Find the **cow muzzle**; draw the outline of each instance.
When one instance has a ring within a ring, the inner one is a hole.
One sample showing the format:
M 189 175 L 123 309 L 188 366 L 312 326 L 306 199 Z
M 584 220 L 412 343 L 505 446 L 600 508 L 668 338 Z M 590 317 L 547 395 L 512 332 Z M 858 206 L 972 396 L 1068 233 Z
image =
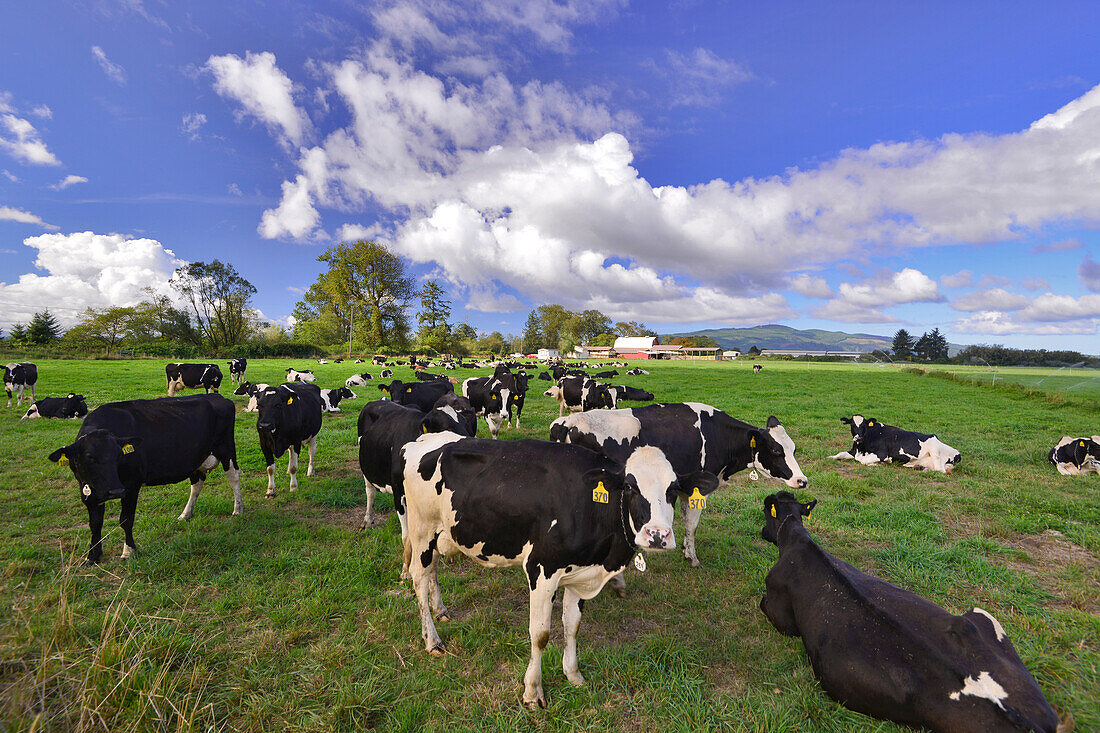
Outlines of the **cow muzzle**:
M 808 484 L 807 477 L 799 475 L 801 476 L 793 476 L 785 482 L 789 487 L 797 489 L 804 489 Z
M 652 525 L 646 525 L 638 534 L 636 538 L 636 544 L 642 548 L 658 550 L 663 550 L 674 549 L 676 545 L 674 534 L 672 528 Z

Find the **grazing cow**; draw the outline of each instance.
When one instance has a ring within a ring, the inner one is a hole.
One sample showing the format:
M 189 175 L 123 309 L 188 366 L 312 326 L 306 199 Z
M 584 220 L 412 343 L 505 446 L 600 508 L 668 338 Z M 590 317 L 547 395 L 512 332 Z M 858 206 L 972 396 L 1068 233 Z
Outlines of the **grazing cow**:
M 349 387 L 358 386 L 366 386 L 366 382 L 374 378 L 367 372 L 362 373 L 353 375 L 345 381 L 345 386 Z
M 258 396 L 271 386 L 266 383 L 252 383 L 244 381 L 233 392 L 234 395 L 247 395 L 249 400 L 244 410 L 246 412 L 258 412 Z
M 339 404 L 342 399 L 353 399 L 357 396 L 347 387 L 343 387 L 336 389 L 320 389 L 323 410 L 330 413 L 341 412 Z
M 615 397 L 605 385 L 585 376 L 565 376 L 558 380 L 557 384 L 549 388 L 543 395 L 552 397 L 559 402 L 559 417 L 563 416 L 567 409 L 571 412 L 582 412 L 600 409 L 615 409 Z
M 853 442 L 852 448 L 829 457 L 836 460 L 851 459 L 866 465 L 895 462 L 921 470 L 933 470 L 950 474 L 961 457 L 960 452 L 942 442 L 936 436 L 908 431 L 884 424 L 876 419 L 856 415 L 851 418 L 841 418 L 841 422 L 850 426 Z
M 621 401 L 653 401 L 654 395 L 648 391 L 637 388 L 626 386 L 608 386 L 608 390 L 611 392 L 614 405 Z
M 36 401 L 35 392 L 38 375 L 36 365 L 28 362 L 10 363 L 3 367 L 3 376 L 4 388 L 8 397 L 7 407 L 11 407 L 13 391 L 17 396 L 17 406 L 21 406 L 25 389 L 29 387 L 31 391 L 31 402 Z
M 393 371 L 390 369 L 383 369 L 380 373 L 380 378 L 386 379 L 393 377 Z
M 238 384 L 242 382 L 247 369 L 247 358 L 236 358 L 228 362 L 229 370 L 232 381 Z
M 758 364 L 754 364 L 752 368 L 754 374 L 758 373 L 763 370 L 763 365 Z
M 467 378 L 462 385 L 462 394 L 469 399 L 475 410 L 477 415 L 484 416 L 490 431 L 491 438 L 496 439 L 503 424 L 510 421 L 510 409 L 512 401 L 512 392 L 493 376 L 487 377 Z
M 427 382 L 407 383 L 400 380 L 394 380 L 390 385 L 382 384 L 378 385 L 378 389 L 387 393 L 392 401 L 398 404 L 414 406 L 425 412 L 431 410 L 440 397 L 445 394 L 454 392 L 454 385 L 449 380 L 434 380 Z
M 311 383 L 315 382 L 316 378 L 315 374 L 310 370 L 298 370 L 292 367 L 288 367 L 286 370 L 286 382 L 290 383 L 294 382 Z
M 1100 436 L 1094 436 L 1090 438 L 1076 438 L 1068 436 L 1064 436 L 1048 455 L 1048 461 L 1055 466 L 1059 473 L 1065 475 L 1077 475 L 1092 472 L 1100 474 Z
M 787 491 L 765 498 L 762 538 L 779 546 L 779 559 L 766 578 L 766 591 L 759 606 L 773 626 L 787 636 L 801 636 L 815 675 L 828 695 L 854 711 L 910 726 L 954 733 L 1001 731 L 1063 731 L 1057 716 L 994 616 L 977 607 L 958 617 L 922 597 L 867 574 L 827 553 L 812 538 L 801 522 L 818 502 L 801 504 Z
M 446 621 L 449 613 L 442 600 L 437 577 L 437 555 L 465 554 L 485 567 L 522 566 L 529 591 L 531 656 L 524 678 L 523 704 L 530 708 L 547 706 L 542 684 L 541 657 L 549 638 L 553 595 L 563 588 L 564 674 L 574 686 L 585 682 L 577 666 L 576 636 L 584 601 L 597 595 L 608 580 L 622 571 L 639 550 L 664 550 L 676 547 L 672 528 L 673 504 L 678 493 L 706 495 L 717 486 L 717 477 L 705 471 L 678 476 L 659 449 L 641 446 L 622 464 L 580 447 L 535 440 L 495 441 L 446 434 L 424 435 L 401 450 L 409 533 L 405 551 L 418 604 L 426 651 L 439 656 L 446 651 L 432 618 Z
M 268 484 L 266 496 L 275 497 L 274 461 L 289 450 L 287 473 L 291 476 L 290 491 L 295 492 L 298 487 L 297 474 L 298 460 L 302 444 L 306 443 L 308 450 L 307 476 L 313 476 L 317 437 L 322 423 L 322 403 L 319 388 L 314 384 L 286 383 L 268 389 L 259 395 L 257 428 L 261 450 L 266 461 Z
M 640 368 L 641 367 L 636 367 L 626 372 L 627 375 L 635 376 L 640 375 L 646 375 L 650 374 L 650 372 Z
M 234 433 L 235 406 L 230 400 L 219 395 L 194 395 L 170 399 L 136 400 L 104 404 L 90 413 L 83 422 L 73 443 L 53 452 L 48 460 L 69 466 L 81 487 L 82 499 L 88 511 L 91 542 L 86 564 L 95 564 L 102 558 L 101 535 L 106 501 L 121 499 L 120 524 L 126 534 L 122 557 L 128 558 L 136 548 L 132 531 L 140 487 L 172 484 L 190 479 L 190 496 L 179 519 L 190 519 L 207 473 L 221 463 L 234 493 L 234 516 L 243 511 Z
M 21 419 L 30 419 L 42 417 L 47 418 L 72 419 L 82 417 L 88 414 L 88 408 L 83 395 L 70 393 L 64 398 L 45 398 L 35 401 Z
M 399 458 L 399 451 L 406 444 L 414 441 L 423 433 L 451 432 L 461 436 L 473 437 L 472 430 L 476 429 L 476 418 L 470 423 L 451 405 L 442 405 L 425 412 L 413 406 L 400 405 L 388 400 L 378 400 L 367 404 L 360 412 L 357 425 L 360 469 L 364 477 L 367 505 L 361 527 L 371 526 L 373 522 L 373 503 L 377 490 L 393 495 L 395 510 L 398 514 L 403 541 L 408 535 L 401 463 L 394 461 Z M 404 558 L 402 578 L 407 577 L 408 559 Z M 449 397 L 466 401 L 452 393 Z M 439 402 L 446 401 L 446 394 Z
M 207 394 L 219 391 L 223 376 L 218 366 L 214 364 L 180 363 L 172 363 L 165 366 L 168 397 L 174 396 L 177 391 L 184 388 L 194 389 L 203 388 Z
M 751 469 L 793 488 L 804 488 L 808 482 L 795 457 L 795 444 L 775 416 L 769 416 L 764 430 L 743 422 L 709 405 L 689 402 L 647 405 L 642 407 L 574 414 L 555 420 L 550 427 L 550 440 L 582 445 L 620 461 L 639 445 L 651 445 L 661 448 L 679 474 L 704 469 L 717 475 L 725 486 L 738 471 Z M 686 529 L 683 553 L 694 567 L 700 564 L 695 551 L 695 534 L 703 508 L 685 502 L 683 507 Z

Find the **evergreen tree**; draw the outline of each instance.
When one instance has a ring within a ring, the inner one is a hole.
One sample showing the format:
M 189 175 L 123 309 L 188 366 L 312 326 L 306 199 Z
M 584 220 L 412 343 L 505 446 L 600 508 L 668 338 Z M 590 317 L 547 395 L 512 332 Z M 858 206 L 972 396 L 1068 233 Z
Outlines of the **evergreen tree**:
M 47 310 L 42 312 L 36 312 L 26 330 L 26 338 L 29 343 L 37 345 L 46 345 L 58 339 L 61 333 L 60 326 L 55 317 Z
M 428 280 L 424 285 L 420 293 L 421 310 L 417 316 L 421 329 L 435 329 L 442 326 L 450 332 L 450 324 L 447 322 L 451 311 L 451 304 L 441 286 L 435 280 Z
M 911 357 L 914 344 L 913 338 L 906 329 L 899 329 L 894 336 L 892 346 L 892 351 L 896 358 L 901 359 L 907 359 Z
M 756 356 L 760 354 L 761 350 L 755 345 L 750 347 L 746 355 Z
M 913 355 L 920 359 L 931 359 L 932 345 L 929 333 L 925 332 L 916 342 L 912 347 Z
M 10 332 L 8 338 L 8 342 L 14 346 L 23 346 L 27 344 L 27 340 L 26 327 L 21 323 L 16 323 L 11 326 Z
M 544 335 L 542 331 L 542 323 L 537 310 L 532 310 L 529 314 L 525 324 L 523 336 L 523 345 L 526 353 L 535 353 L 539 349 L 544 347 Z
M 929 358 L 935 360 L 946 360 L 949 356 L 949 349 L 946 337 L 940 332 L 938 328 L 934 328 L 929 335 L 930 347 Z

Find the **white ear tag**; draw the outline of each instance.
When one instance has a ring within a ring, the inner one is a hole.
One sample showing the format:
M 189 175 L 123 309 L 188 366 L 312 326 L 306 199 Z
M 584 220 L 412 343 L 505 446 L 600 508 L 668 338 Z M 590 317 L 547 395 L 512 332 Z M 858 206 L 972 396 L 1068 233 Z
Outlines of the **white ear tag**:
M 82 489 L 82 494 L 86 497 L 90 496 L 92 492 L 91 485 L 85 484 Z
M 753 482 L 758 481 L 759 477 L 759 476 L 756 470 L 755 469 L 750 472 L 749 477 Z
M 647 567 L 645 558 L 644 554 L 639 552 L 634 558 L 634 565 L 636 569 L 640 572 L 645 572 Z

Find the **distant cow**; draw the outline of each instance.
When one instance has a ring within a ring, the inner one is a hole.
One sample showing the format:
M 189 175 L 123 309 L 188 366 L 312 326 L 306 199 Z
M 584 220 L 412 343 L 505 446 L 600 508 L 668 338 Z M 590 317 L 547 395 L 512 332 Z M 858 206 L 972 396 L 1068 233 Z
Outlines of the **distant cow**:
M 637 388 L 626 386 L 608 386 L 608 389 L 612 394 L 614 404 L 617 406 L 619 401 L 653 401 L 654 395 L 650 392 Z
M 762 538 L 779 546 L 779 560 L 767 575 L 760 607 L 774 627 L 787 636 L 801 636 L 815 675 L 829 696 L 859 713 L 915 727 L 953 733 L 986 733 L 990 731 L 1037 731 L 1048 733 L 1066 730 L 1029 671 L 1021 660 L 996 617 L 977 607 L 958 617 L 918 595 L 867 574 L 825 552 L 811 537 L 801 522 L 818 502 L 802 504 L 786 491 L 765 498 Z
M 250 398 L 244 410 L 245 412 L 258 412 L 258 396 L 271 386 L 266 383 L 251 383 L 247 381 L 243 381 L 233 392 L 234 395 L 246 395 Z
M 763 369 L 763 365 L 758 364 L 754 364 L 752 368 L 753 371 L 755 375 L 755 373 L 759 373 Z
M 1100 436 L 1091 436 L 1091 438 L 1076 438 L 1068 436 L 1064 436 L 1048 455 L 1049 462 L 1054 465 L 1060 474 L 1067 475 L 1075 475 L 1093 472 L 1100 474 Z
M 25 389 L 29 387 L 31 392 L 30 402 L 35 402 L 35 387 L 38 377 L 37 368 L 35 364 L 28 362 L 10 363 L 3 367 L 3 377 L 4 387 L 8 397 L 7 407 L 11 407 L 13 392 L 17 395 L 17 406 L 22 404 Z
M 454 386 L 449 380 L 434 380 L 427 382 L 406 383 L 395 379 L 391 384 L 378 384 L 378 389 L 387 393 L 392 401 L 398 404 L 415 406 L 422 411 L 426 412 L 432 409 L 438 399 L 445 394 L 454 392 Z
M 72 419 L 82 417 L 88 414 L 88 408 L 83 395 L 69 393 L 66 397 L 58 398 L 48 397 L 35 401 L 21 419 L 47 418 Z
M 291 476 L 290 491 L 296 491 L 298 487 L 297 474 L 299 454 L 303 443 L 307 444 L 308 454 L 307 476 L 313 476 L 317 437 L 322 423 L 322 405 L 319 388 L 313 384 L 287 383 L 269 388 L 259 395 L 257 428 L 261 450 L 266 461 L 268 480 L 267 497 L 275 497 L 274 461 L 289 450 L 287 473 Z
M 339 405 L 340 401 L 344 399 L 352 399 L 356 396 L 351 390 L 346 387 L 342 387 L 337 389 L 321 389 L 320 394 L 324 411 L 330 413 L 341 412 Z
M 219 391 L 223 377 L 222 373 L 217 365 L 213 364 L 183 363 L 169 363 L 165 368 L 168 397 L 174 396 L 177 391 L 184 388 L 193 389 L 203 388 L 207 394 Z
M 85 418 L 73 443 L 53 452 L 48 460 L 69 466 L 81 487 L 82 499 L 88 511 L 91 542 L 86 564 L 96 564 L 102 557 L 101 537 L 105 502 L 121 498 L 120 525 L 126 534 L 122 557 L 128 558 L 136 548 L 132 531 L 140 487 L 172 484 L 190 479 L 190 496 L 179 519 L 190 519 L 207 473 L 220 463 L 234 492 L 234 516 L 243 511 L 234 433 L 235 405 L 221 395 L 193 395 L 170 399 L 136 400 L 103 404 Z
M 299 370 L 289 366 L 286 370 L 286 382 L 290 383 L 293 382 L 312 383 L 316 381 L 316 377 L 312 370 Z
M 851 459 L 866 465 L 894 462 L 921 470 L 933 470 L 950 474 L 962 455 L 941 441 L 933 434 L 916 433 L 885 424 L 874 418 L 865 418 L 859 414 L 850 418 L 841 418 L 841 422 L 850 426 L 853 442 L 852 448 L 829 457 L 836 460 Z
M 393 371 L 390 369 L 383 369 L 380 373 L 380 378 L 384 379 L 393 378 Z
M 385 364 L 386 360 L 386 356 L 376 355 L 372 357 L 372 363 L 376 365 L 381 365 Z
M 657 448 L 640 447 L 623 464 L 580 447 L 535 440 L 493 441 L 442 433 L 423 436 L 401 449 L 408 522 L 409 569 L 419 608 L 425 650 L 438 656 L 446 652 L 433 620 L 447 621 L 449 613 L 442 600 L 437 575 L 437 555 L 464 554 L 485 567 L 522 567 L 530 598 L 529 631 L 531 655 L 524 678 L 523 705 L 532 708 L 546 706 L 541 669 L 542 653 L 549 640 L 553 596 L 561 587 L 565 644 L 562 666 L 567 679 L 576 686 L 585 682 L 577 663 L 576 638 L 584 601 L 597 595 L 609 579 L 622 571 L 639 550 L 664 550 L 676 547 L 672 526 L 673 502 L 678 494 L 711 493 L 718 481 L 705 471 L 679 477 Z
M 555 398 L 559 403 L 559 417 L 564 415 L 566 411 L 573 412 L 583 412 L 600 409 L 613 409 L 615 405 L 615 397 L 607 386 L 593 379 L 583 376 L 565 376 L 558 380 L 557 384 L 549 388 L 543 395 Z
M 650 372 L 640 368 L 641 367 L 636 367 L 626 372 L 627 375 L 635 376 L 640 375 L 646 375 L 650 374 Z
M 247 358 L 236 358 L 228 362 L 229 370 L 232 381 L 238 384 L 242 382 L 247 369 Z
M 318 360 L 318 364 L 324 365 L 329 363 L 328 362 L 327 360 L 322 358 Z
M 345 386 L 349 387 L 358 386 L 366 386 L 366 382 L 374 378 L 367 372 L 362 373 L 353 375 L 345 381 Z
M 607 370 L 605 371 L 598 372 L 593 375 L 594 378 L 601 379 L 609 378 L 620 375 L 617 370 Z
M 545 381 L 554 381 L 548 372 L 543 371 L 538 374 L 537 379 Z

